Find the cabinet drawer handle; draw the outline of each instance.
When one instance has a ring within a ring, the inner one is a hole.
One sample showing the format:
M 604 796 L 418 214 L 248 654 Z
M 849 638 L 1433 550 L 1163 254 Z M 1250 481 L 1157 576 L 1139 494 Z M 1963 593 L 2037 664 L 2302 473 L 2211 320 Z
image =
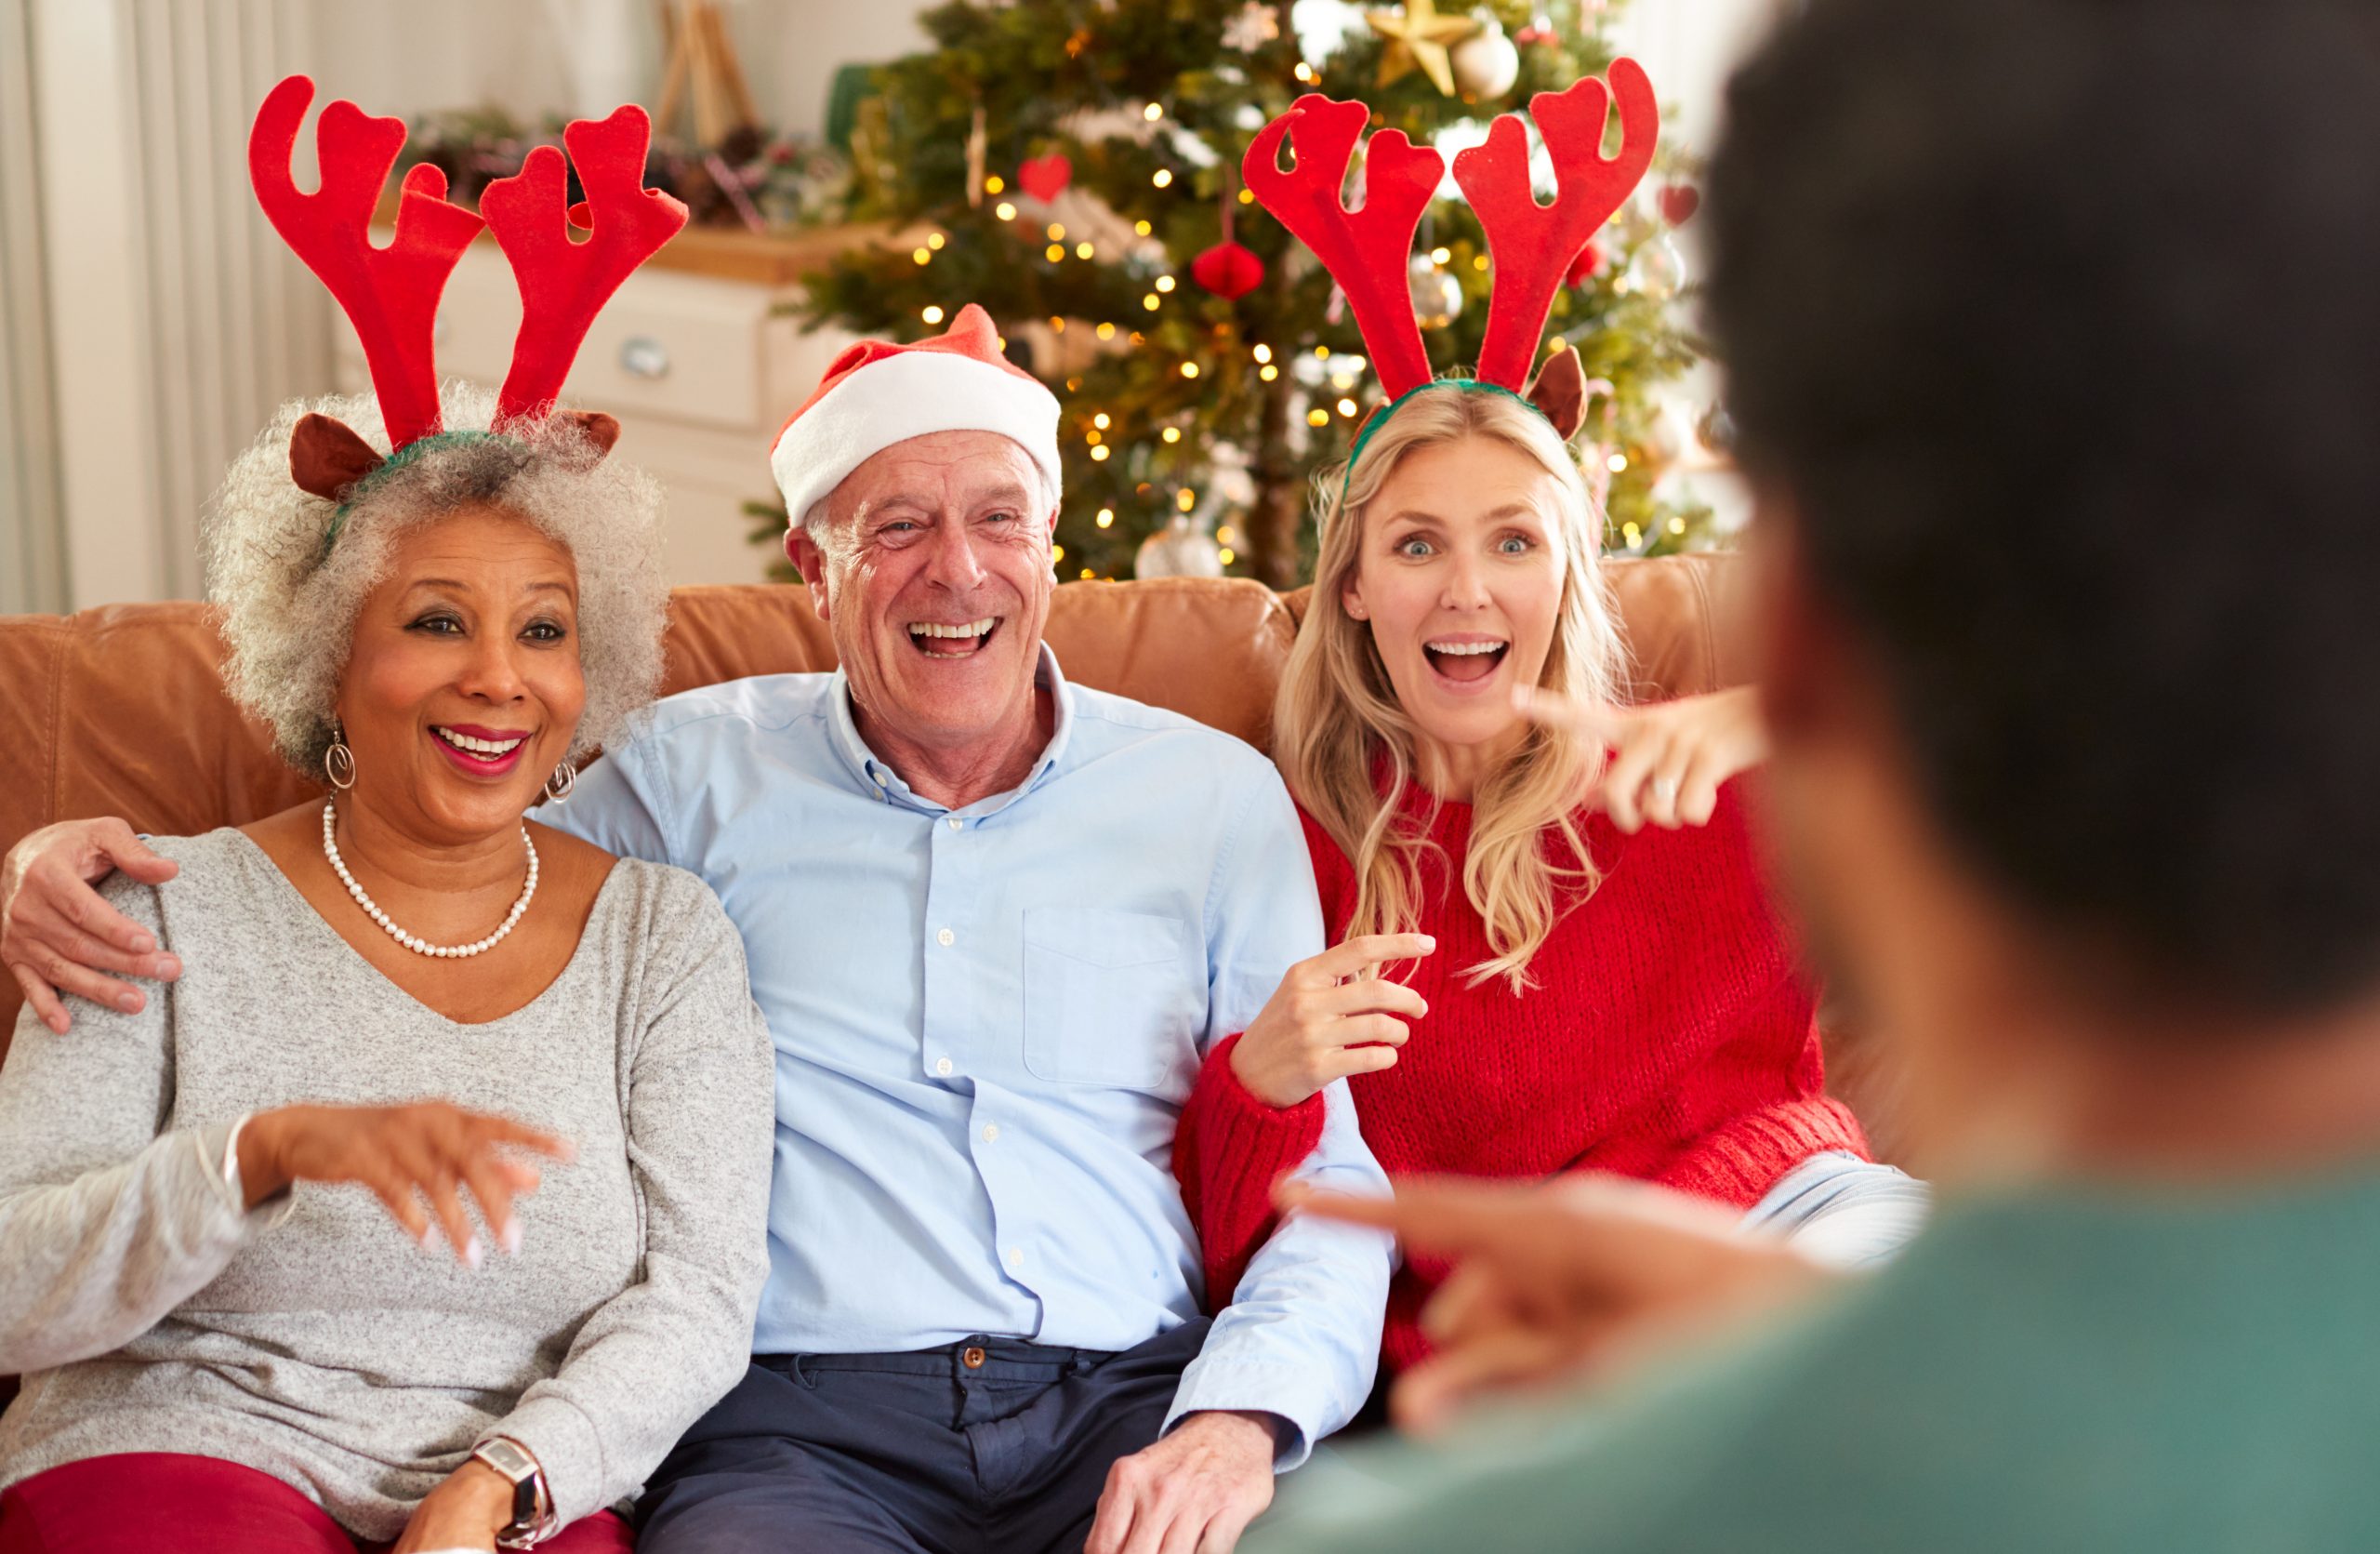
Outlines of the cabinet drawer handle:
M 648 336 L 640 335 L 628 338 L 620 348 L 619 359 L 622 369 L 633 378 L 657 379 L 666 376 L 670 368 L 669 353 L 660 341 Z

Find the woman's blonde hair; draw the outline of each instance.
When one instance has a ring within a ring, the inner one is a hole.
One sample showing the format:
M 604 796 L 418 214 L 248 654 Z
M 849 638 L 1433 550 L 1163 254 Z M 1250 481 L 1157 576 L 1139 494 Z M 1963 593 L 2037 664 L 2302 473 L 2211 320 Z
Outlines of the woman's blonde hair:
M 1316 477 L 1322 543 L 1312 596 L 1277 696 L 1274 722 L 1275 756 L 1293 794 L 1352 863 L 1357 894 L 1348 935 L 1412 932 L 1421 918 L 1420 859 L 1430 847 L 1427 826 L 1398 819 L 1418 779 L 1416 736 L 1367 626 L 1347 615 L 1342 595 L 1361 559 L 1365 513 L 1396 467 L 1414 451 L 1474 439 L 1493 440 L 1541 463 L 1559 491 L 1554 509 L 1540 515 L 1567 557 L 1562 596 L 1540 688 L 1598 704 L 1616 697 L 1624 651 L 1597 558 L 1598 535 L 1592 498 L 1565 442 L 1544 417 L 1514 395 L 1488 388 L 1444 383 L 1408 395 L 1358 447 L 1351 465 L 1333 466 Z M 1501 976 L 1516 994 L 1533 984 L 1527 968 L 1562 914 L 1593 889 L 1598 879 L 1575 815 L 1604 759 L 1599 744 L 1532 724 L 1516 756 L 1482 780 L 1473 798 L 1474 818 L 1461 887 L 1486 923 L 1493 957 L 1468 969 L 1469 986 Z

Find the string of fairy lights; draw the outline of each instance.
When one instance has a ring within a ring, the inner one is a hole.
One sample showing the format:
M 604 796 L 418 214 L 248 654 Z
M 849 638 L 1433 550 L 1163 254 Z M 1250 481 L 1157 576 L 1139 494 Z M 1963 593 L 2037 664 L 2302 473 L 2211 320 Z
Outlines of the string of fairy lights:
M 1068 411 L 1092 461 L 1104 464 L 1115 456 L 1120 433 L 1116 416 L 1104 407 Z M 1091 238 L 1078 235 L 1070 245 L 1067 227 L 1054 220 L 1044 227 L 1042 259 L 1052 267 L 1096 260 L 1100 249 Z M 1346 367 L 1330 375 L 1339 418 L 1353 418 L 1359 408 L 1353 395 L 1365 360 L 1342 355 Z M 1015 225 L 1021 214 L 1001 174 L 986 173 L 980 185 L 984 196 L 998 200 L 992 213 L 1002 224 Z M 1180 278 L 1168 271 L 1155 275 L 1140 302 L 1144 312 L 1155 316 L 1180 292 Z M 1146 333 L 1112 319 L 1090 325 L 1094 338 L 1103 344 L 1122 338 L 1126 349 L 1141 349 L 1148 343 Z M 1244 347 L 1260 382 L 1277 381 L 1283 367 L 1271 345 L 1259 341 Z M 912 250 L 914 263 L 926 268 L 946 247 L 948 237 L 937 230 Z M 1215 528 L 1219 560 L 1226 568 L 1236 563 L 1236 534 L 1228 523 Z M 1195 511 L 1200 497 L 1197 487 L 1184 484 L 1174 490 L 1173 506 L 1181 513 Z M 1151 190 L 1163 193 L 1177 186 L 1175 170 L 1160 166 L 1150 174 Z M 923 325 L 938 327 L 950 315 L 942 304 L 928 304 L 919 313 Z M 1197 380 L 1206 369 L 1196 357 L 1183 357 L 1174 368 L 1184 380 Z M 1180 425 L 1166 424 L 1154 429 L 1162 445 L 1179 445 L 1184 434 Z M 1093 517 L 1096 528 L 1109 530 L 1117 520 L 1114 506 L 1102 506 Z M 1317 406 L 1308 411 L 1307 423 L 1317 428 L 1330 424 L 1332 411 Z M 1144 120 L 1154 125 L 1165 118 L 1164 105 L 1151 101 L 1141 110 Z M 1046 320 L 1052 336 L 1067 335 L 1072 321 L 1054 313 Z M 1134 236 L 1146 240 L 1155 232 L 1153 222 L 1144 217 L 1132 222 Z M 1319 78 L 1302 60 L 1295 67 L 1298 79 L 1310 84 Z M 1079 580 L 1111 580 L 1086 565 L 1078 570 Z M 1052 564 L 1063 566 L 1066 553 L 1063 544 L 1052 543 Z M 1244 187 L 1236 193 L 1238 205 L 1253 206 L 1254 194 Z M 1081 379 L 1070 376 L 1064 384 L 1070 394 L 1079 390 Z M 1143 482 L 1137 494 L 1153 495 L 1154 484 Z M 1329 348 L 1317 346 L 1316 358 L 1330 359 Z M 1235 333 L 1227 325 L 1217 333 Z
M 1357 387 L 1369 364 L 1363 358 L 1316 344 L 1311 354 L 1320 369 L 1297 375 L 1315 398 L 1303 418 L 1311 430 L 1354 420 L 1362 411 Z M 1126 435 L 1109 407 L 1069 407 L 1068 417 L 1093 463 L 1105 463 L 1115 457 Z M 1041 228 L 1042 259 L 1052 268 L 1096 260 L 1101 250 L 1095 240 L 1051 220 Z M 1263 383 L 1277 382 L 1286 364 L 1269 342 L 1236 340 L 1236 325 L 1216 325 L 1209 339 L 1231 339 Z M 1022 215 L 1003 175 L 986 172 L 979 187 L 985 198 L 998 200 L 991 212 L 1004 226 L 1016 227 Z M 1152 277 L 1140 303 L 1150 323 L 1180 293 L 1180 279 L 1168 270 Z M 1094 339 L 1104 345 L 1121 338 L 1126 350 L 1148 345 L 1147 333 L 1111 318 L 1089 325 Z M 947 245 L 947 235 L 936 230 L 911 252 L 917 266 L 929 267 Z M 1235 529 L 1226 522 L 1214 528 L 1219 561 L 1227 568 L 1236 561 Z M 1148 177 L 1153 193 L 1189 186 L 1171 167 L 1158 166 Z M 1185 484 L 1175 489 L 1173 507 L 1185 515 L 1197 508 L 1199 490 Z M 1174 367 L 1183 379 L 1197 380 L 1208 368 L 1195 356 L 1184 356 Z M 1430 266 L 1441 271 L 1455 261 L 1453 249 L 1440 244 L 1426 250 Z M 939 326 L 950 316 L 943 304 L 928 304 L 919 313 L 925 325 Z M 1152 429 L 1162 445 L 1178 445 L 1185 435 L 1179 425 L 1164 424 Z M 1046 321 L 1052 337 L 1064 337 L 1077 322 L 1053 312 Z M 1108 531 L 1117 520 L 1115 507 L 1103 505 L 1094 515 L 1095 527 Z M 1631 467 L 1626 453 L 1611 451 L 1605 462 L 1614 476 Z M 1144 120 L 1154 125 L 1166 117 L 1164 105 L 1151 100 L 1141 110 Z M 1293 69 L 1299 82 L 1316 86 L 1321 77 L 1302 60 Z M 1130 224 L 1135 238 L 1149 239 L 1155 230 L 1151 220 L 1142 217 Z M 1480 250 L 1468 261 L 1477 272 L 1491 270 L 1490 255 Z M 1643 538 L 1638 525 L 1625 524 L 1622 538 L 1633 548 Z M 1052 542 L 1052 564 L 1063 567 L 1067 553 L 1062 544 Z M 1241 206 L 1255 205 L 1253 192 L 1240 187 L 1235 196 Z M 1104 578 L 1094 567 L 1078 568 L 1081 581 Z M 1080 390 L 1081 378 L 1070 375 L 1064 381 L 1069 396 Z M 1141 482 L 1135 494 L 1146 498 L 1156 495 L 1154 483 Z M 1668 521 L 1672 533 L 1686 532 L 1682 517 Z M 1558 335 L 1546 342 L 1549 352 L 1561 347 Z

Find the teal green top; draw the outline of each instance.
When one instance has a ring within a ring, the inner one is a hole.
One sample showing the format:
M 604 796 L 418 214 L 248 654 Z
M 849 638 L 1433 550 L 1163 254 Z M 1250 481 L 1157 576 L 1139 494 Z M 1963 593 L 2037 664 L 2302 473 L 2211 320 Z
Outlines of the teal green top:
M 1952 1207 L 1892 1267 L 1791 1327 L 1696 1360 L 1593 1406 L 1513 1414 L 1472 1428 L 1436 1454 L 1396 1442 L 1351 1450 L 1284 1481 L 1282 1507 L 1244 1542 L 1245 1554 L 1550 1551 L 1911 1551 L 1914 1554 L 2380 1549 L 2380 1174 L 2197 1201 L 2074 1192 Z

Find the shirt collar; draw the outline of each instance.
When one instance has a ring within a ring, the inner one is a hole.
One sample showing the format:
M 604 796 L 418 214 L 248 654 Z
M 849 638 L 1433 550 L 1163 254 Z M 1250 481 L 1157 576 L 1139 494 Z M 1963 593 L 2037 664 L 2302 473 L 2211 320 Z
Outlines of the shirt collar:
M 916 794 L 906 782 L 867 746 L 856 728 L 846 671 L 839 666 L 830 682 L 829 737 L 840 759 L 862 790 L 927 814 L 945 814 L 947 807 Z M 1052 734 L 1025 781 L 1012 790 L 979 801 L 964 813 L 987 815 L 998 812 L 1037 789 L 1055 772 L 1069 749 L 1074 722 L 1071 687 L 1063 674 L 1052 648 L 1041 643 L 1034 684 L 1051 693 L 1054 714 Z

